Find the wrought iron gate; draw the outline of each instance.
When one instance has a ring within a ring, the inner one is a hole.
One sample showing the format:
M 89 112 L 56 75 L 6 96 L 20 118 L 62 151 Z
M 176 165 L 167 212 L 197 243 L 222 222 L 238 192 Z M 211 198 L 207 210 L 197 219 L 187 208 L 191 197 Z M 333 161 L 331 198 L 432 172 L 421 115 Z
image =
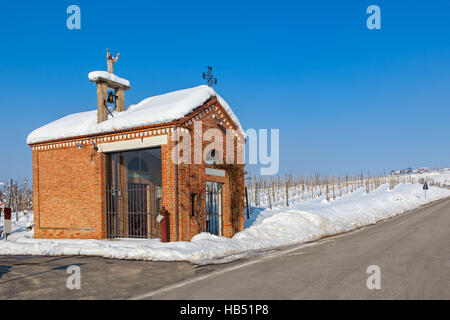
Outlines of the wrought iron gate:
M 114 152 L 106 154 L 106 188 L 105 192 L 106 210 L 105 214 L 106 226 L 106 233 L 108 238 L 159 238 L 160 234 L 159 223 L 155 220 L 161 208 L 161 148 L 144 149 L 127 151 Z
M 106 193 L 106 226 L 108 238 L 160 238 L 160 233 L 159 224 L 156 219 L 161 206 L 160 188 L 154 186 L 142 184 L 128 184 L 127 188 L 124 190 L 116 186 L 107 186 Z
M 206 182 L 206 231 L 212 234 L 222 236 L 222 230 L 223 226 L 222 221 L 222 184 L 214 182 Z

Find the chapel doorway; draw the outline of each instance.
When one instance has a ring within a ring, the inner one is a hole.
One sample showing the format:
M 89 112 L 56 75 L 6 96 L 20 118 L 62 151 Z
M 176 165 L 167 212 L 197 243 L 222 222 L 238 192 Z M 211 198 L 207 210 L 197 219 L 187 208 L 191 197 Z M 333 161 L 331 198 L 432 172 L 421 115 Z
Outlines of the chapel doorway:
M 206 232 L 216 235 L 221 236 L 223 235 L 223 227 L 222 206 L 223 208 L 222 199 L 222 184 L 220 183 L 207 181 L 206 184 Z
M 161 208 L 162 195 L 161 172 L 161 147 L 138 150 L 108 153 L 106 156 L 106 188 L 105 192 L 106 204 L 106 226 L 108 238 L 159 238 L 160 234 L 159 223 L 155 220 Z

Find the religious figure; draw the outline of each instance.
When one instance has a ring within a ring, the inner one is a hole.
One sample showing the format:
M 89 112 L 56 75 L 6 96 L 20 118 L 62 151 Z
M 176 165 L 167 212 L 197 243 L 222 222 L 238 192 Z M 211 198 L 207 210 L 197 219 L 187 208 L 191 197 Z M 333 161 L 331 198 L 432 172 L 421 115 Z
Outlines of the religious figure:
M 114 63 L 118 60 L 120 53 L 118 53 L 116 57 L 113 57 L 110 53 L 108 49 L 107 50 L 107 72 L 113 74 L 114 72 Z

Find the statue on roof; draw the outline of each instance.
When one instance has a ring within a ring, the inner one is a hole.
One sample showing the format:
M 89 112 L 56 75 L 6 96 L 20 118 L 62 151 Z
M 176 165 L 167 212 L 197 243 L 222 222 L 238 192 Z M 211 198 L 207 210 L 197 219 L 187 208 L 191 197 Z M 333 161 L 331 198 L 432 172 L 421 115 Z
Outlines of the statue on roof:
M 108 49 L 106 49 L 107 51 L 107 72 L 113 74 L 114 72 L 114 63 L 116 63 L 119 57 L 120 53 L 117 54 L 116 57 L 113 57 L 110 53 Z

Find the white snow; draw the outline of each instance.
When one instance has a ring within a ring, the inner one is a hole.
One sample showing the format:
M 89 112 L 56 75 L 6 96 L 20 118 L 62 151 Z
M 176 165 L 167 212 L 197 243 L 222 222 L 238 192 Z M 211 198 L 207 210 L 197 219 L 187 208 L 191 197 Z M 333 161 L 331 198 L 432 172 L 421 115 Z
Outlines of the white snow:
M 433 182 L 437 184 L 440 184 L 444 186 L 450 186 L 450 168 L 445 168 L 440 170 L 436 170 L 429 172 L 417 174 L 412 174 L 411 176 L 417 179 L 423 179 L 427 181 L 428 183 Z
M 13 212 L 11 218 L 12 226 L 12 230 L 11 239 L 18 238 L 26 236 L 33 236 L 33 232 L 27 230 L 27 226 L 34 226 L 34 220 L 33 211 L 27 213 L 19 212 L 19 219 L 20 220 L 16 221 L 16 214 L 17 213 Z M 4 216 L 2 212 L 0 219 L 0 234 L 3 229 L 4 223 Z M 2 245 L 2 241 L 0 241 L 0 255 L 2 251 L 1 252 Z M 8 240 L 10 239 L 8 236 Z
M 124 79 L 113 74 L 105 71 L 93 71 L 88 74 L 89 81 L 90 80 L 94 82 L 98 81 L 100 79 L 104 79 L 119 83 L 125 86 L 130 87 L 130 83 L 128 79 Z
M 147 98 L 135 105 L 131 105 L 123 112 L 113 112 L 113 118 L 109 115 L 107 120 L 98 124 L 97 119 L 96 110 L 72 114 L 50 123 L 31 132 L 27 139 L 27 143 L 31 144 L 58 139 L 119 130 L 168 122 L 181 118 L 193 110 L 201 105 L 213 96 L 216 96 L 218 100 L 230 117 L 236 124 L 242 134 L 245 134 L 237 118 L 229 105 L 211 88 L 205 85 L 201 85 L 196 87 L 172 92 Z
M 304 202 L 300 201 L 289 207 L 278 206 L 271 210 L 264 210 L 246 222 L 247 228 L 230 239 L 205 233 L 198 234 L 189 242 L 161 243 L 158 239 L 146 240 L 137 240 L 125 239 L 116 241 L 100 240 L 66 240 L 34 239 L 32 232 L 26 231 L 25 222 L 13 223 L 13 232 L 8 240 L 0 240 L 0 255 L 86 255 L 112 258 L 163 261 L 188 261 L 199 264 L 225 262 L 252 255 L 261 250 L 268 250 L 281 246 L 316 240 L 323 237 L 353 230 L 360 227 L 369 225 L 416 208 L 426 203 L 450 196 L 450 190 L 436 187 L 430 187 L 425 201 L 421 184 L 400 184 L 390 191 L 386 183 L 368 195 L 361 189 L 328 202 L 323 197 Z

